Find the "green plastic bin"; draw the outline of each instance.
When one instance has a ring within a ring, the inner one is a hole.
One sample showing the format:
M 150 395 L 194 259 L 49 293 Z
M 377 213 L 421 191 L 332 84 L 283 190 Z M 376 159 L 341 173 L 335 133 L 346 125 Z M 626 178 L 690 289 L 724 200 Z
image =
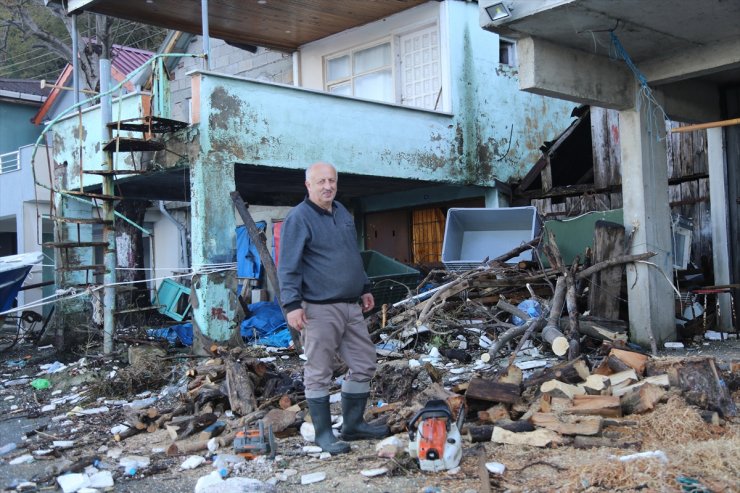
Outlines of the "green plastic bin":
M 420 278 L 420 272 L 404 264 L 373 250 L 361 251 L 364 269 L 372 285 L 371 292 L 375 300 L 375 304 L 378 309 L 384 304 L 391 304 L 413 295 Z

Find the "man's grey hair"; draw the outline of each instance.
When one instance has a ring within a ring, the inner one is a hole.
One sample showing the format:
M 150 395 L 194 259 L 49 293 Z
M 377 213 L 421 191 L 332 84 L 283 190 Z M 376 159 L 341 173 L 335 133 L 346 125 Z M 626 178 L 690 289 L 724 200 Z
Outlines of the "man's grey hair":
M 306 181 L 310 181 L 311 175 L 314 168 L 319 165 L 324 165 L 329 166 L 334 169 L 336 175 L 337 174 L 338 174 L 335 166 L 330 163 L 324 162 L 316 162 L 312 164 L 305 170 L 305 179 Z

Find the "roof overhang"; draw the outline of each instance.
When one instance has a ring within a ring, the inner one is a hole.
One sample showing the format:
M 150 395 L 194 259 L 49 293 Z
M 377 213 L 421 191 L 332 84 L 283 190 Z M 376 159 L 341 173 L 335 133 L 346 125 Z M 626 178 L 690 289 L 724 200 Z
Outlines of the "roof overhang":
M 503 36 L 523 41 L 518 48 L 519 60 L 529 55 L 542 67 L 549 63 L 548 76 L 572 83 L 590 68 L 601 76 L 589 81 L 594 88 L 599 84 L 619 84 L 627 78 L 635 80 L 623 60 L 617 60 L 615 48 L 611 38 L 612 31 L 632 60 L 651 86 L 671 85 L 684 93 L 701 92 L 703 87 L 715 87 L 740 84 L 740 2 L 720 0 L 652 0 L 648 2 L 636 2 L 632 0 L 542 0 L 537 2 L 517 0 L 480 0 L 480 26 Z M 575 101 L 620 109 L 620 100 L 610 105 L 598 99 L 597 94 L 586 94 L 583 98 L 567 98 Z M 493 21 L 485 9 L 501 2 L 507 7 L 509 15 Z M 520 72 L 523 84 L 543 85 L 545 94 L 547 87 L 535 73 L 532 81 L 527 81 L 529 67 L 525 63 Z M 557 86 L 552 84 L 552 95 L 563 97 Z M 556 54 L 561 60 L 552 61 Z M 614 93 L 611 88 L 604 92 Z
M 345 30 L 372 22 L 424 3 L 429 0 L 213 0 L 208 2 L 209 35 L 233 43 L 261 46 L 287 52 L 294 51 L 300 46 Z M 68 5 L 69 13 L 87 11 L 161 27 L 196 34 L 202 33 L 201 12 L 202 0 L 69 0 Z

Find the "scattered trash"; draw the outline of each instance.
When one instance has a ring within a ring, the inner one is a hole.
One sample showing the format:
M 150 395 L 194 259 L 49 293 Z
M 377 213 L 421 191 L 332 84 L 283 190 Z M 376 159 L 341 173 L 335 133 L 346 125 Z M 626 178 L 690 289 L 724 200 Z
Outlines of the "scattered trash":
M 504 464 L 497 462 L 489 462 L 487 463 L 486 464 L 486 469 L 491 473 L 501 475 L 505 472 L 506 467 Z
M 25 464 L 34 462 L 34 457 L 30 454 L 25 454 L 20 456 L 19 456 L 9 461 L 9 464 L 12 465 Z
M 326 472 L 313 472 L 315 473 L 305 474 L 301 476 L 301 484 L 306 485 L 323 481 L 326 479 Z
M 201 456 L 189 456 L 185 461 L 181 463 L 180 468 L 184 470 L 193 469 L 197 468 L 205 462 L 205 458 Z
M 384 467 L 383 468 L 379 468 L 362 470 L 360 474 L 366 477 L 373 477 L 382 475 L 388 473 L 389 469 Z
M 11 452 L 17 449 L 17 444 L 13 442 L 1 446 L 0 449 L 0 456 Z

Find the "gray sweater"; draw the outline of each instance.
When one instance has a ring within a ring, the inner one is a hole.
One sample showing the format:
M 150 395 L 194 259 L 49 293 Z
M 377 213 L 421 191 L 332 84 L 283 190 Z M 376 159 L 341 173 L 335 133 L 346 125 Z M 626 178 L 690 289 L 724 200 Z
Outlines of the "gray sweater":
M 281 301 L 287 312 L 300 308 L 302 301 L 315 303 L 354 302 L 363 294 L 370 291 L 370 284 L 365 272 L 357 244 L 357 236 L 353 219 L 345 207 L 334 200 L 332 214 L 306 199 L 290 211 L 284 223 L 281 232 L 278 272 L 280 287 Z

